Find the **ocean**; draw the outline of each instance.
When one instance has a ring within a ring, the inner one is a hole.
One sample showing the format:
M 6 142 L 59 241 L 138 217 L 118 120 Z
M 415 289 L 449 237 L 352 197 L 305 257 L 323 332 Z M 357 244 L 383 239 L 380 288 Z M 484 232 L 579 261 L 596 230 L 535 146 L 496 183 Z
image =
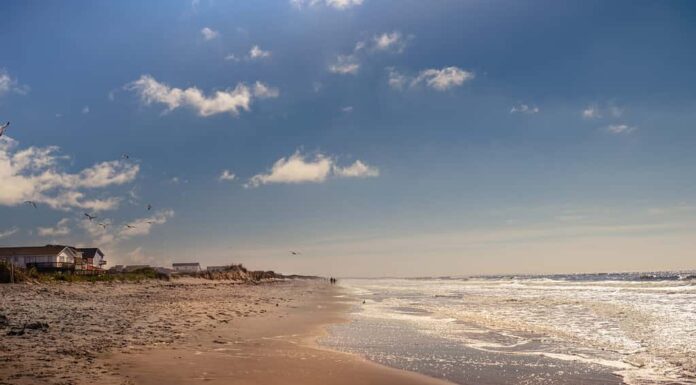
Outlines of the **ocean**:
M 442 378 L 461 384 L 590 384 L 696 384 L 696 272 L 675 273 L 639 273 L 449 278 L 389 279 L 345 279 L 338 282 L 350 292 L 345 298 L 355 304 L 349 322 L 332 326 L 329 335 L 320 342 L 332 348 L 360 354 L 379 363 Z

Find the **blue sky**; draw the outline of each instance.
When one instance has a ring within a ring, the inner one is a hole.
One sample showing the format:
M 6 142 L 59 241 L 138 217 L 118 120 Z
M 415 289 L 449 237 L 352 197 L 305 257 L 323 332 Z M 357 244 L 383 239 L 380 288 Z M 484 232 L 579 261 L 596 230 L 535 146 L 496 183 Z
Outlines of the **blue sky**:
M 488 273 L 673 269 L 694 268 L 696 217 L 696 48 L 696 7 L 687 1 L 533 1 L 425 1 L 325 0 L 230 2 L 201 0 L 148 2 L 3 2 L 0 38 L 0 121 L 12 121 L 0 141 L 0 245 L 55 243 L 92 244 L 106 249 L 110 263 L 166 263 L 196 260 L 208 265 L 235 262 L 282 271 L 342 275 L 431 275 Z M 98 216 L 89 222 L 84 213 Z

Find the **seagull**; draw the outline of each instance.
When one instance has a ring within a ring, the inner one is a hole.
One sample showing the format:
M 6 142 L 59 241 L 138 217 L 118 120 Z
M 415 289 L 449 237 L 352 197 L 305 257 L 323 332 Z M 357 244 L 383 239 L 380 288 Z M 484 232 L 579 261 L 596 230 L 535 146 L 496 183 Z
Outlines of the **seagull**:
M 4 124 L 0 126 L 0 138 L 3 135 L 6 129 L 10 124 L 10 122 L 9 121 Z
M 150 204 L 147 205 L 147 210 L 150 211 L 152 207 L 152 205 Z
M 302 253 L 294 251 L 290 251 L 291 254 L 294 255 L 299 255 Z
M 153 221 L 147 221 L 144 223 L 151 224 L 156 223 Z
M 126 227 L 130 229 L 136 228 L 136 226 L 131 225 L 127 224 L 123 226 Z
M 130 159 L 129 155 L 124 153 L 122 156 L 122 158 L 127 160 Z
M 104 229 L 106 229 L 107 225 L 108 226 L 110 225 L 107 223 L 98 223 L 98 225 L 102 227 Z
M 91 221 L 96 218 L 98 217 L 95 216 L 91 216 L 90 214 L 86 213 L 84 213 L 84 217 L 85 216 Z
M 36 203 L 33 201 L 26 201 L 23 203 L 33 206 L 36 210 L 37 206 Z

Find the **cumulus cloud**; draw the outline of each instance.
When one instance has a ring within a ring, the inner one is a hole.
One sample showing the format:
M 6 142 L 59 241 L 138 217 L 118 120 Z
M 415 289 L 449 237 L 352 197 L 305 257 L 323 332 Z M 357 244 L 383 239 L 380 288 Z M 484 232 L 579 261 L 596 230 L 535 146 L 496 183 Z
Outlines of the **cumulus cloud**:
M 538 113 L 540 110 L 538 107 L 534 106 L 530 106 L 526 104 L 520 104 L 513 106 L 510 111 L 511 114 L 515 113 L 532 114 Z
M 205 27 L 200 31 L 204 39 L 204 40 L 209 41 L 219 37 L 219 32 L 215 31 L 208 27 Z
M 454 66 L 438 69 L 428 69 L 421 71 L 417 77 L 412 81 L 412 85 L 416 85 L 420 83 L 425 83 L 427 86 L 439 91 L 443 91 L 455 87 L 461 86 L 466 81 L 472 80 L 474 76 L 473 72 L 466 71 Z
M 340 10 L 344 10 L 352 7 L 361 5 L 364 0 L 290 0 L 290 3 L 296 7 L 301 8 L 305 6 L 313 6 L 322 5 L 331 7 Z
M 333 170 L 335 175 L 339 177 L 375 177 L 379 176 L 379 170 L 375 167 L 367 165 L 360 160 L 356 160 L 352 165 L 345 167 L 341 167 L 334 165 Z
M 167 106 L 166 113 L 181 107 L 188 107 L 194 109 L 201 117 L 206 117 L 221 113 L 229 113 L 234 116 L 238 116 L 241 111 L 249 111 L 254 98 L 264 98 L 277 97 L 278 91 L 258 81 L 252 88 L 240 82 L 234 89 L 227 89 L 223 91 L 215 91 L 212 96 L 207 96 L 199 89 L 195 87 L 184 89 L 172 87 L 158 81 L 149 75 L 142 75 L 139 79 L 126 85 L 126 89 L 136 92 L 144 104 L 149 105 L 156 102 Z M 263 92 L 263 90 L 274 90 L 274 92 Z
M 418 75 L 414 77 L 409 76 L 401 73 L 392 67 L 387 67 L 388 81 L 390 87 L 397 89 L 403 89 L 407 84 L 411 87 L 415 87 L 421 84 L 425 84 L 426 86 L 439 91 L 445 91 L 449 89 L 463 85 L 466 82 L 471 80 L 475 77 L 474 73 L 454 66 L 438 69 L 428 69 L 420 71 Z
M 232 181 L 236 179 L 236 175 L 228 170 L 224 170 L 218 178 L 218 181 Z
M 63 218 L 53 227 L 38 227 L 37 229 L 39 236 L 64 236 L 70 234 L 71 230 L 68 224 L 71 220 L 68 218 Z
M 12 78 L 6 70 L 0 68 L 0 96 L 12 92 L 23 95 L 29 92 L 29 87 L 25 85 L 21 85 L 16 79 Z
M 74 174 L 63 171 L 60 165 L 69 157 L 58 155 L 59 148 L 55 146 L 41 147 L 31 147 L 17 151 L 18 142 L 4 135 L 0 140 L 0 205 L 13 206 L 20 205 L 27 201 L 46 204 L 55 209 L 81 208 L 96 211 L 110 210 L 118 206 L 120 199 L 114 197 L 98 198 L 88 198 L 85 192 L 91 192 L 97 189 L 120 185 L 133 181 L 139 172 L 139 165 L 121 160 L 101 162 Z
M 284 157 L 275 162 L 268 172 L 254 175 L 244 187 L 257 187 L 264 184 L 277 183 L 297 184 L 302 183 L 321 183 L 332 177 L 342 178 L 353 177 L 374 177 L 379 175 L 378 169 L 374 167 L 366 165 L 362 161 L 358 160 L 350 166 L 344 167 L 338 166 L 334 158 L 317 152 L 312 158 L 304 155 L 298 151 L 289 157 Z
M 631 126 L 624 124 L 611 124 L 606 128 L 610 133 L 615 134 L 629 134 L 633 132 L 637 129 L 635 126 Z
M 259 59 L 267 58 L 271 56 L 271 52 L 261 49 L 258 45 L 254 45 L 250 50 L 248 56 L 248 58 L 252 60 Z
M 16 227 L 13 227 L 7 230 L 1 231 L 0 232 L 0 239 L 8 237 L 18 232 L 20 230 Z
M 360 67 L 360 65 L 357 59 L 354 55 L 337 55 L 335 62 L 329 65 L 328 70 L 333 73 L 340 74 L 356 74 Z
M 374 50 L 381 51 L 385 51 L 402 52 L 406 46 L 406 42 L 404 38 L 401 33 L 397 31 L 394 31 L 390 33 L 384 33 L 376 35 L 372 38 L 372 46 Z

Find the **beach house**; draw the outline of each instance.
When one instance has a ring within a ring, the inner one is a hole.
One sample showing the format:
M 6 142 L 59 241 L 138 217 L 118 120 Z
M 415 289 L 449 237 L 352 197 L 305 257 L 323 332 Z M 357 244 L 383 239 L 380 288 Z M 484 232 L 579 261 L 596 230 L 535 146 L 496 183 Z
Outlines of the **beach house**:
M 175 271 L 181 273 L 193 273 L 200 272 L 201 268 L 200 263 L 196 262 L 193 262 L 189 263 L 173 263 L 172 266 Z
M 81 249 L 64 245 L 49 245 L 42 246 L 14 247 L 0 247 L 0 262 L 10 263 L 19 268 L 34 268 L 40 271 L 68 271 L 72 272 L 89 271 L 100 271 L 106 263 L 103 252 L 97 248 Z
M 98 248 L 78 248 L 77 250 L 82 253 L 83 265 L 86 270 L 102 270 L 106 263 L 105 256 L 103 252 Z
M 0 247 L 0 262 L 10 263 L 17 267 L 24 268 L 35 268 L 40 271 L 74 271 L 76 266 L 82 263 L 82 253 L 76 249 L 72 247 L 60 245 L 45 245 L 47 246 L 29 247 Z

